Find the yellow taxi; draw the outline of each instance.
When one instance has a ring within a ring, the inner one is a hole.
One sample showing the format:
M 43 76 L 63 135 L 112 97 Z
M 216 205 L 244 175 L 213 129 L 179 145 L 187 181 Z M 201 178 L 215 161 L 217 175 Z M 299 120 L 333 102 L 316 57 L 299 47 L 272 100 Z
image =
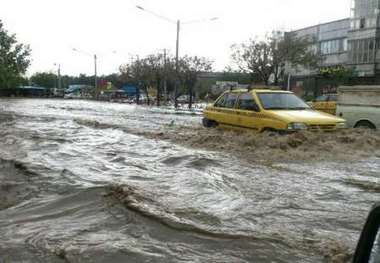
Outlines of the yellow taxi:
M 266 131 L 288 131 L 311 130 L 318 130 L 331 131 L 346 128 L 346 124 L 345 120 L 325 113 L 314 110 L 292 92 L 286 91 L 266 89 L 253 89 L 251 90 L 231 90 L 224 93 L 212 104 L 208 105 L 203 112 L 203 125 L 206 127 L 213 127 L 218 126 L 254 130 L 259 132 Z
M 311 103 L 311 107 L 316 110 L 328 113 L 334 115 L 336 115 L 336 110 L 337 94 L 325 94 L 318 97 L 312 102 Z

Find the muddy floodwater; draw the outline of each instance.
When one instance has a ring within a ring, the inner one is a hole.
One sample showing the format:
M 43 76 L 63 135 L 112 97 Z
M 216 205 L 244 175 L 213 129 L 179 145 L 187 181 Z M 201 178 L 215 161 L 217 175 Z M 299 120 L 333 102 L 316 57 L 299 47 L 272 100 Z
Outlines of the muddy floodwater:
M 274 134 L 247 134 L 215 129 L 207 130 L 201 127 L 201 116 L 196 112 L 192 113 L 130 105 L 80 101 L 40 99 L 0 99 L 0 262 L 273 262 L 347 262 L 351 256 L 370 207 L 380 200 L 380 135 L 376 132 L 350 130 L 335 134 L 310 133 L 281 136 Z

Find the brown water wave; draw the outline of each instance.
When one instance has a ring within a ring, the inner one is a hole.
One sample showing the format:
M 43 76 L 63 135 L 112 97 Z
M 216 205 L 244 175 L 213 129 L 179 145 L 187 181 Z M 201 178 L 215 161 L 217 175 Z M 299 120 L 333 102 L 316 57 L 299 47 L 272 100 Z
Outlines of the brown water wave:
M 190 128 L 186 127 L 176 127 L 174 128 L 168 128 L 159 132 L 146 132 L 141 134 L 151 138 L 165 140 L 190 147 L 198 148 L 216 151 L 221 151 L 228 152 L 252 161 L 258 160 L 262 161 L 275 162 L 305 160 L 317 160 L 322 161 L 362 159 L 364 158 L 380 156 L 380 132 L 367 130 L 351 129 L 332 133 L 320 132 L 302 132 L 285 135 L 281 135 L 274 133 L 259 133 L 240 132 L 217 129 L 206 129 L 199 127 Z
M 285 244 L 274 239 L 266 238 L 217 234 L 197 230 L 189 225 L 170 223 L 167 217 L 162 218 L 162 213 L 148 213 L 149 205 L 148 198 L 134 193 L 135 204 L 131 202 L 132 197 L 120 199 L 120 191 L 115 193 L 116 189 L 113 185 L 109 187 L 99 187 L 79 190 L 69 195 L 57 196 L 48 202 L 41 200 L 23 206 L 22 210 L 10 210 L 5 214 L 0 214 L 0 252 L 4 260 L 8 259 L 14 262 L 22 262 L 26 260 L 32 262 L 89 262 L 164 262 L 189 262 L 193 261 L 208 262 L 266 262 L 270 259 L 279 262 L 287 262 L 298 258 L 293 254 L 289 253 L 290 248 Z M 124 191 L 128 188 L 128 192 L 133 192 L 130 187 L 123 186 Z M 299 255 L 298 261 L 307 255 Z M 123 200 L 119 205 L 115 200 Z M 257 255 L 257 250 L 264 253 Z
M 150 196 L 142 190 L 137 188 L 126 185 L 111 185 L 107 191 L 107 196 L 115 199 L 128 209 L 136 212 L 143 216 L 160 223 L 171 229 L 182 232 L 188 232 L 206 236 L 210 238 L 225 240 L 236 240 L 239 242 L 262 242 L 275 244 L 278 248 L 290 250 L 297 250 L 301 248 L 304 251 L 310 253 L 309 256 L 315 253 L 323 256 L 325 262 L 343 263 L 349 261 L 352 255 L 350 249 L 343 243 L 336 239 L 327 237 L 323 238 L 311 235 L 300 237 L 291 237 L 291 235 L 282 233 L 275 233 L 255 232 L 257 233 L 243 232 L 239 233 L 235 232 L 220 232 L 217 226 L 217 222 L 210 223 L 210 219 L 211 215 L 207 215 L 208 225 L 203 225 L 196 221 L 191 220 L 197 218 L 189 209 L 186 213 L 180 214 L 170 211 L 170 208 L 166 208 L 155 200 L 154 196 Z
M 113 185 L 77 190 L 70 194 L 50 197 L 50 201 L 40 200 L 24 205 L 22 209 L 9 210 L 4 214 L 0 214 L 0 252 L 4 260 L 8 259 L 12 262 L 22 262 L 33 258 L 32 262 L 146 262 L 150 261 L 159 262 L 274 262 L 315 262 L 323 260 L 330 262 L 344 262 L 350 255 L 347 247 L 334 239 L 302 238 L 298 241 L 289 240 L 289 236 L 276 235 L 272 236 L 216 232 L 180 218 L 156 203 L 149 194 L 127 185 Z
M 38 173 L 32 170 L 24 163 L 16 160 L 0 158 L 0 210 L 9 208 L 14 206 L 26 200 L 30 200 L 32 198 L 37 196 L 41 190 L 38 186 L 32 183 L 39 175 Z
M 172 124 L 163 125 L 160 130 L 144 131 L 123 125 L 112 123 L 104 123 L 94 120 L 74 119 L 78 124 L 100 129 L 118 129 L 128 133 L 146 137 L 152 139 L 164 140 L 189 147 L 198 148 L 215 151 L 222 151 L 235 154 L 250 160 L 274 162 L 305 160 L 317 160 L 322 161 L 360 159 L 371 157 L 380 157 L 380 132 L 376 131 L 361 129 L 350 129 L 334 132 L 301 132 L 285 135 L 281 135 L 274 133 L 263 133 L 243 132 L 219 129 L 206 129 L 200 126 L 190 127 Z

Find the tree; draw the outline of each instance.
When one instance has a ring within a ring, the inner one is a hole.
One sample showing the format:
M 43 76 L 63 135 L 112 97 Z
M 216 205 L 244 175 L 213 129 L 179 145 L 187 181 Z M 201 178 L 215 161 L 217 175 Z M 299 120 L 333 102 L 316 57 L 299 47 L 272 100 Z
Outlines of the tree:
M 107 81 L 112 83 L 115 87 L 119 89 L 120 87 L 121 89 L 124 83 L 122 82 L 119 74 L 114 73 L 109 75 L 103 76 L 101 78 Z
M 257 75 L 257 74 L 253 76 L 249 74 L 246 73 L 233 70 L 231 67 L 226 67 L 222 73 L 222 74 L 218 79 L 218 81 L 232 81 L 237 82 L 241 84 L 251 84 L 252 82 L 256 82 L 260 80 L 260 79 Z
M 330 67 L 323 67 L 319 69 L 319 75 L 327 79 L 332 79 L 336 80 L 341 83 L 345 83 L 349 81 L 348 80 L 354 76 L 354 72 L 353 69 L 344 67 L 345 66 L 334 66 Z
M 0 88 L 11 88 L 15 87 L 19 85 L 24 81 L 22 76 L 26 71 L 30 64 L 29 56 L 31 51 L 28 45 L 25 45 L 17 42 L 16 36 L 13 34 L 9 34 L 7 30 L 4 29 L 3 24 L 0 19 Z
M 30 82 L 34 85 L 35 85 L 51 89 L 52 88 L 56 87 L 57 83 L 57 75 L 54 74 L 50 72 L 37 72 L 30 77 Z
M 148 83 L 149 81 L 151 86 L 155 86 L 157 91 L 156 102 L 157 102 L 157 106 L 160 106 L 161 89 L 165 75 L 165 67 L 166 67 L 163 55 L 159 53 L 160 54 L 157 54 L 149 55 L 145 60 L 148 67 L 150 79 L 149 78 Z
M 167 83 L 169 87 L 174 86 L 170 83 L 174 80 L 174 60 L 171 58 L 165 59 L 163 54 L 157 53 L 159 54 L 151 54 L 144 58 L 140 59 L 138 56 L 129 63 L 123 64 L 120 68 L 121 73 L 120 77 L 122 81 L 131 83 L 136 85 L 146 93 L 148 104 L 150 104 L 150 100 L 148 92 L 148 87 L 155 87 L 157 96 L 156 97 L 157 106 L 160 106 L 160 100 L 162 96 L 162 88 L 165 82 Z
M 179 68 L 180 81 L 184 86 L 187 90 L 189 97 L 189 108 L 192 108 L 194 93 L 194 88 L 197 82 L 199 73 L 204 72 L 208 72 L 212 70 L 212 61 L 208 60 L 207 58 L 194 56 L 194 57 L 186 56 L 180 59 Z
M 212 68 L 212 62 L 206 59 L 206 58 L 194 56 L 195 57 L 186 56 L 179 59 L 179 68 L 177 73 L 175 65 L 176 65 L 174 57 L 169 56 L 165 59 L 162 53 L 148 55 L 147 57 L 141 59 L 138 57 L 129 63 L 124 64 L 120 68 L 121 76 L 120 76 L 123 81 L 135 84 L 145 91 L 145 92 L 149 101 L 149 96 L 147 91 L 149 87 L 155 87 L 157 91 L 156 101 L 158 106 L 160 106 L 160 100 L 162 96 L 162 88 L 166 82 L 167 86 L 167 91 L 173 91 L 175 85 L 178 79 L 181 87 L 183 87 L 185 92 L 188 92 L 190 100 L 189 106 L 191 107 L 194 94 L 193 90 L 196 84 L 198 75 L 201 72 L 210 71 Z M 176 95 L 179 96 L 181 92 Z
M 249 39 L 248 43 L 236 44 L 231 47 L 232 51 L 232 59 L 241 72 L 248 73 L 251 75 L 252 80 L 258 75 L 262 82 L 268 85 L 272 76 L 274 85 L 278 85 L 280 80 L 284 78 L 285 71 L 285 67 L 287 64 L 292 67 L 302 66 L 311 68 L 316 67 L 321 60 L 321 56 L 317 50 L 313 50 L 313 40 L 305 37 L 298 37 L 293 33 L 273 32 L 271 35 L 260 41 L 259 40 Z
M 145 93 L 147 98 L 147 103 L 150 104 L 150 100 L 148 90 L 149 86 L 151 82 L 151 71 L 147 62 L 146 59 L 140 59 L 137 55 L 135 59 L 128 63 L 121 65 L 119 69 L 121 74 L 120 78 L 122 81 L 137 85 L 138 89 L 142 89 Z M 140 101 L 140 94 L 138 91 L 137 96 L 137 105 Z

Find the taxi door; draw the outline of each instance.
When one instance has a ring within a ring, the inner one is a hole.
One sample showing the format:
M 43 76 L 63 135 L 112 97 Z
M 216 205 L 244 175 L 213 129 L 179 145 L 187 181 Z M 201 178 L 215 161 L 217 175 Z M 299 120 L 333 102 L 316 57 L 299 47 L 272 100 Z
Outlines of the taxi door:
M 244 92 L 246 93 L 241 93 L 238 99 L 236 107 L 236 112 L 237 116 L 238 126 L 244 128 L 252 130 L 260 130 L 261 125 L 260 124 L 260 116 L 259 109 L 258 105 L 253 96 L 251 92 Z
M 236 111 L 236 103 L 239 93 L 235 92 L 230 92 L 232 93 L 226 93 L 220 102 L 215 105 L 215 121 L 222 125 L 228 125 L 235 126 L 239 123 L 238 122 Z

